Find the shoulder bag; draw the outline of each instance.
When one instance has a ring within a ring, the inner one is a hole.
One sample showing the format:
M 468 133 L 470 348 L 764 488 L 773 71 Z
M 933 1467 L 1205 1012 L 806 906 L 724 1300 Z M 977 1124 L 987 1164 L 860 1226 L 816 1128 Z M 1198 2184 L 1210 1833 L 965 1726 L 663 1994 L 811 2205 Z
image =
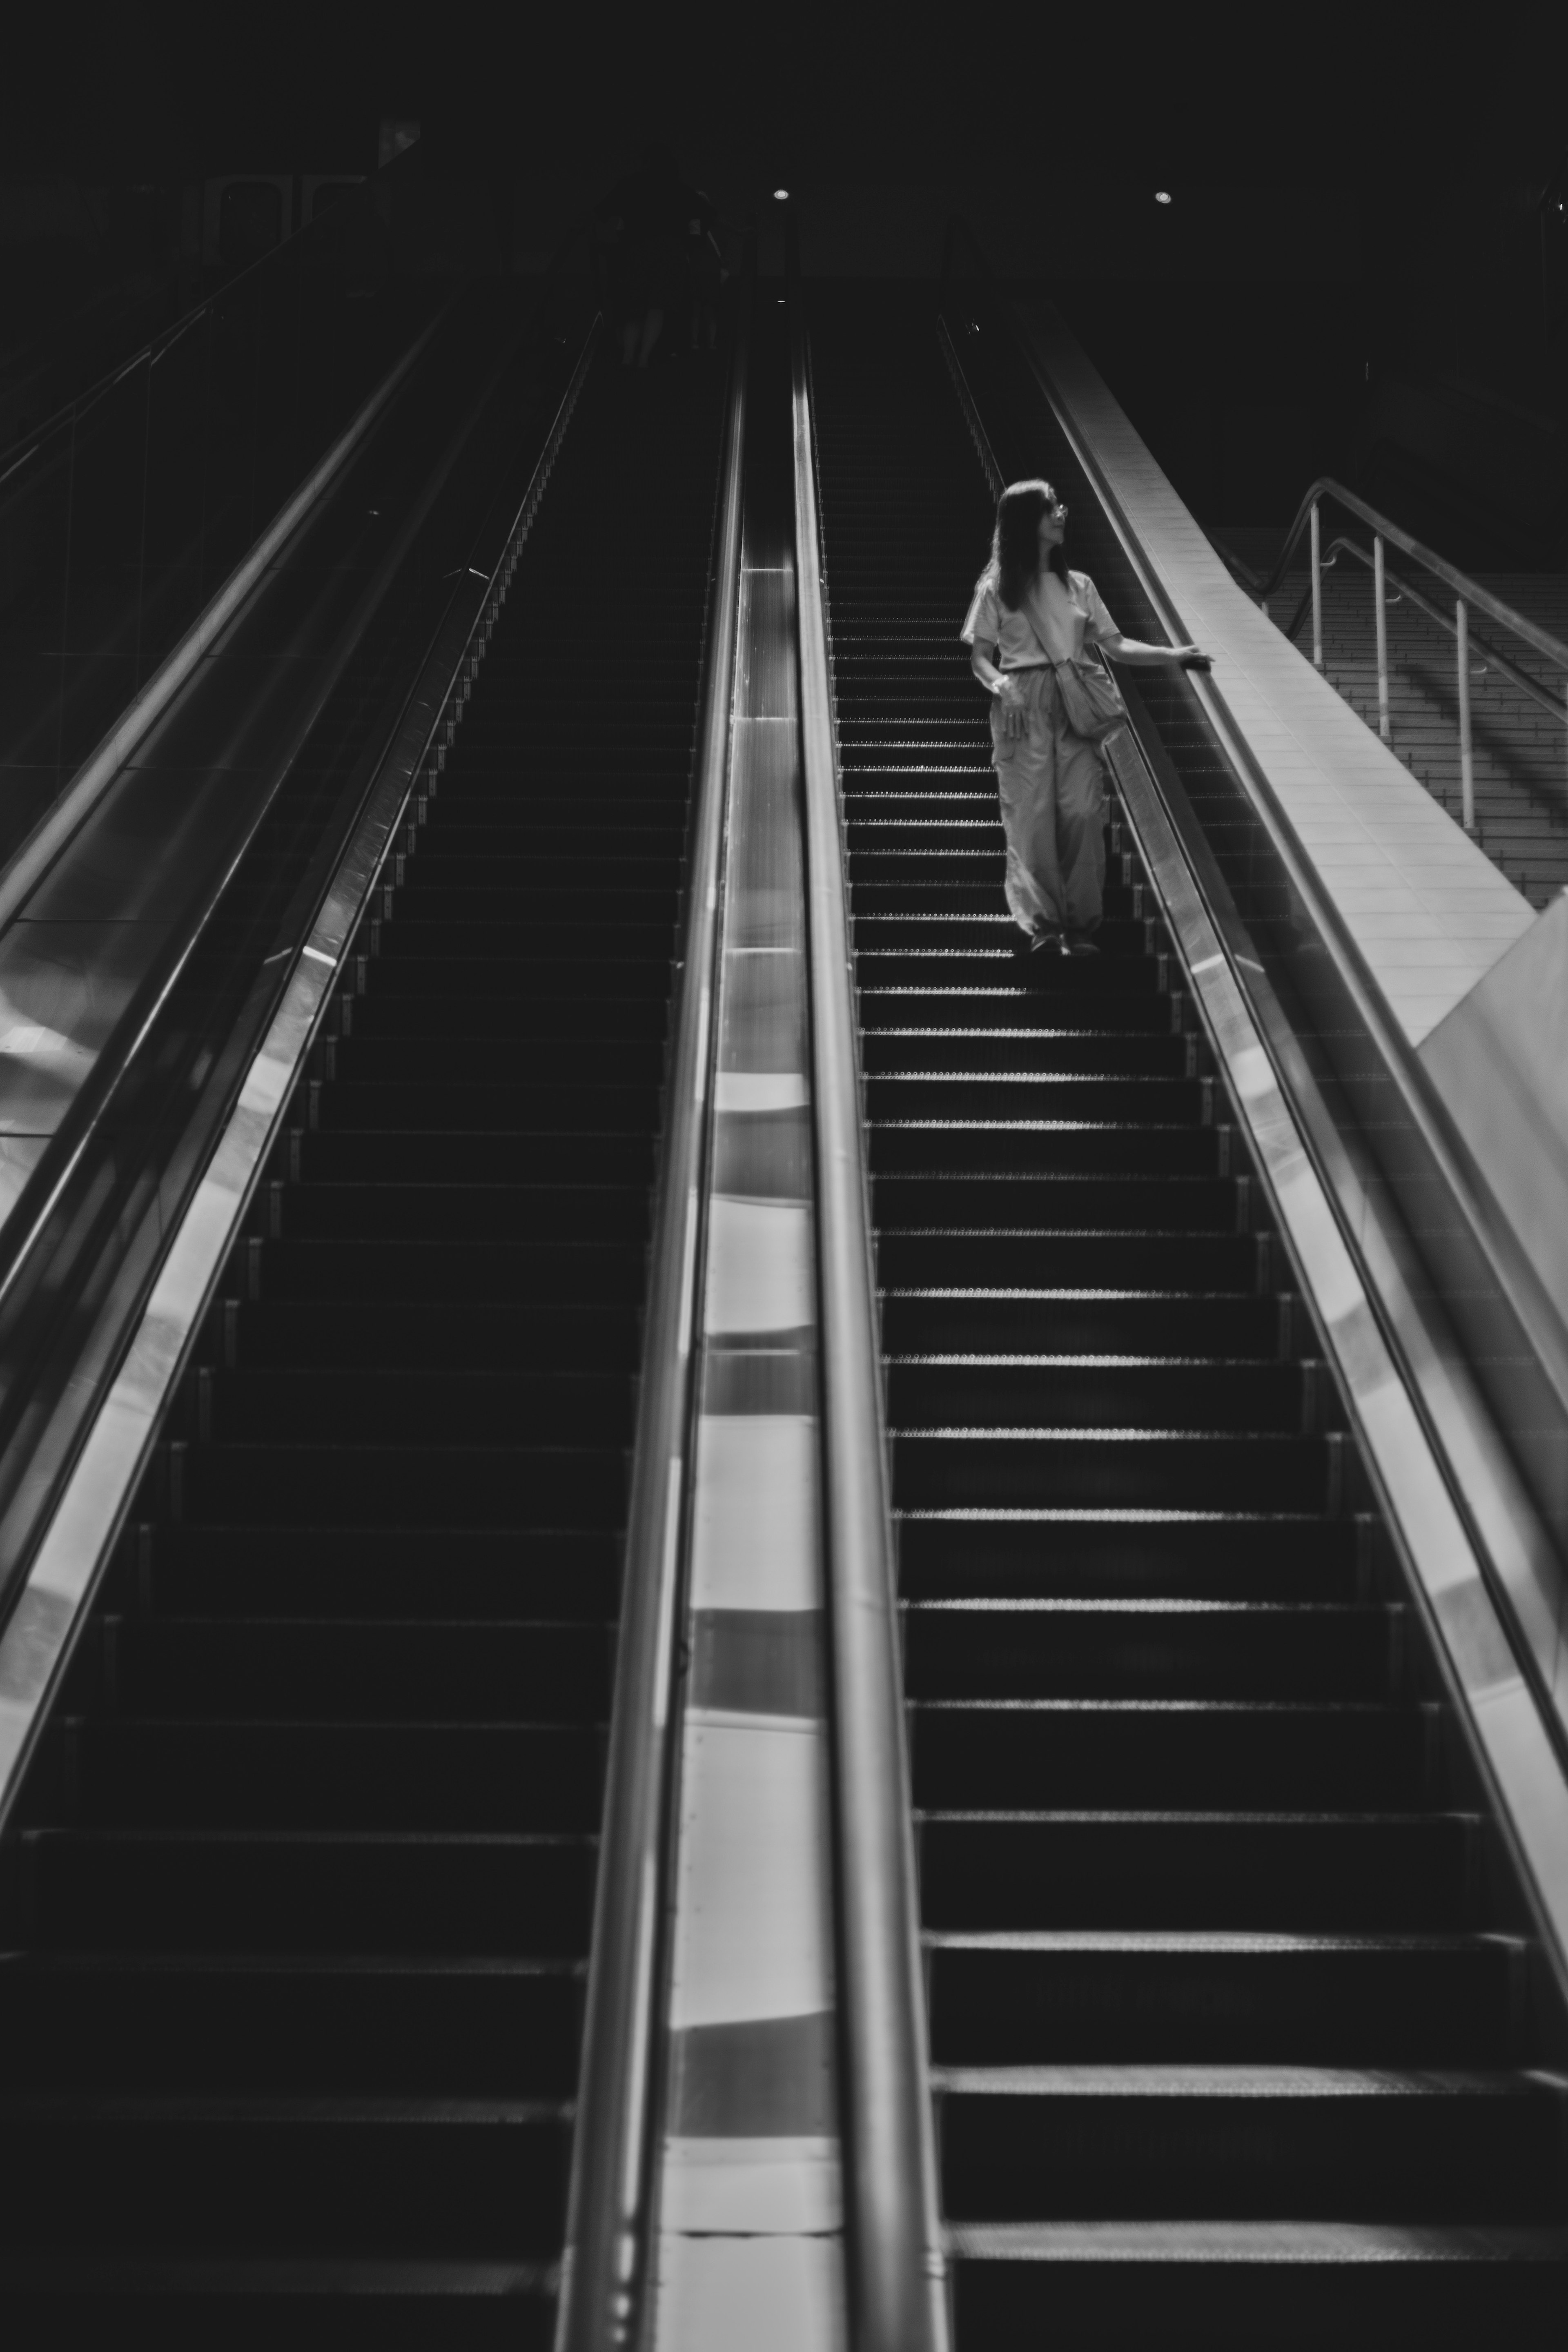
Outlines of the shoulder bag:
M 1088 742 L 1099 744 L 1129 720 L 1129 712 L 1117 685 L 1099 662 L 1058 661 L 1051 656 L 1026 596 L 1023 610 L 1037 641 L 1055 672 L 1067 720 L 1071 731 Z

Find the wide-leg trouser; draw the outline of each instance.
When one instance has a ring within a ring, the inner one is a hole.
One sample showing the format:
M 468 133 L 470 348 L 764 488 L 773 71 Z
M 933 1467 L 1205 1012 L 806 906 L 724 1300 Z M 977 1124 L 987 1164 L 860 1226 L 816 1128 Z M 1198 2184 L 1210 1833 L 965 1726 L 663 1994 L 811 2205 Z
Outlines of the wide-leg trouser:
M 1023 673 L 1027 731 L 1009 740 L 1002 734 L 1003 708 L 994 700 L 991 712 L 993 748 L 1006 845 L 1005 898 L 1014 919 L 1029 933 L 1092 932 L 1101 921 L 1104 871 L 1104 786 L 1101 757 L 1098 748 L 1074 734 L 1065 722 L 1055 671 L 1044 666 Z

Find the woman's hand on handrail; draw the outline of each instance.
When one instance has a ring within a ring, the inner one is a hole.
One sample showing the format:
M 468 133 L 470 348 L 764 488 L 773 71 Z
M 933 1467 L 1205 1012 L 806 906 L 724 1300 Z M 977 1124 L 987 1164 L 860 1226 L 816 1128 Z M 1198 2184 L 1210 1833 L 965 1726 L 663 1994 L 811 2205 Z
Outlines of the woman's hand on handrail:
M 1214 658 L 1196 645 L 1163 646 L 1130 639 L 1119 635 L 1099 639 L 1099 649 L 1113 660 L 1131 666 L 1155 666 L 1162 663 L 1173 663 L 1184 669 L 1211 670 Z

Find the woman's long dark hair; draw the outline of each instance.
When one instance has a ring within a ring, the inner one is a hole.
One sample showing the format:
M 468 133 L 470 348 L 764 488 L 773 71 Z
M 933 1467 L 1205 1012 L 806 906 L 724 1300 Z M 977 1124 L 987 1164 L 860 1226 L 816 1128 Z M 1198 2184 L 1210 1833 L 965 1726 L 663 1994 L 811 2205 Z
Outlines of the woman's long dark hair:
M 1058 503 L 1054 488 L 1042 478 L 1016 481 L 1004 489 L 998 501 L 990 562 L 986 576 L 995 588 L 1002 603 L 1012 610 L 1018 610 L 1039 567 L 1038 525 L 1047 508 Z M 1047 565 L 1067 586 L 1068 570 L 1060 544 L 1048 550 Z

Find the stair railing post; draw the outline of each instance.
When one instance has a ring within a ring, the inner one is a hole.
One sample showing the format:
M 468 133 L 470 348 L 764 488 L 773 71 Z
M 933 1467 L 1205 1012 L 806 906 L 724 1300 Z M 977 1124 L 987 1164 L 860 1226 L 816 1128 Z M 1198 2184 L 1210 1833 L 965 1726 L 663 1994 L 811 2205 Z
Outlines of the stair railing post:
M 1467 833 L 1475 833 L 1475 814 L 1468 612 L 1467 603 L 1462 598 L 1456 601 L 1457 645 L 1463 825 Z
M 1314 499 L 1310 511 L 1310 550 L 1314 667 L 1321 672 L 1324 669 L 1322 614 L 1320 504 Z
M 1382 536 L 1374 533 L 1373 542 L 1379 731 L 1381 739 L 1386 742 L 1391 740 L 1387 648 L 1384 545 Z

